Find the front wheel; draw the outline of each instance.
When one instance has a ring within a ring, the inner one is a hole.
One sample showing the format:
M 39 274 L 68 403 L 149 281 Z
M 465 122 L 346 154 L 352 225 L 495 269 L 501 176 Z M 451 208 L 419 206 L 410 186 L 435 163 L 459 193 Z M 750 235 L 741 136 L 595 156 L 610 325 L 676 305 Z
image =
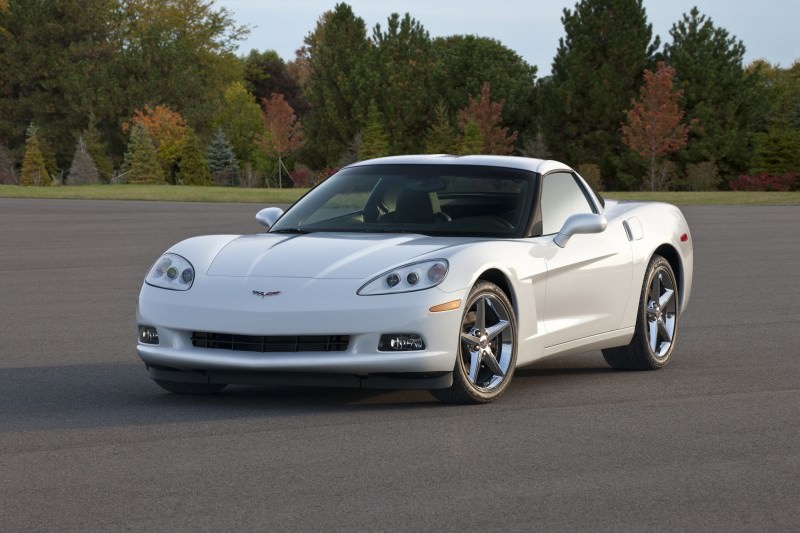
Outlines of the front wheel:
M 517 352 L 517 326 L 513 308 L 506 294 L 497 286 L 488 282 L 479 282 L 472 289 L 466 302 L 459 332 L 459 347 L 454 368 L 453 384 L 451 388 L 431 391 L 437 399 L 444 402 L 465 404 L 486 403 L 492 401 L 504 392 L 512 378 L 515 368 Z
M 648 370 L 662 368 L 668 364 L 673 352 L 678 329 L 678 289 L 673 269 L 667 260 L 657 255 L 651 259 L 646 272 L 639 304 L 635 333 L 629 345 L 621 347 L 602 350 L 603 355 L 608 364 L 616 369 L 635 370 Z

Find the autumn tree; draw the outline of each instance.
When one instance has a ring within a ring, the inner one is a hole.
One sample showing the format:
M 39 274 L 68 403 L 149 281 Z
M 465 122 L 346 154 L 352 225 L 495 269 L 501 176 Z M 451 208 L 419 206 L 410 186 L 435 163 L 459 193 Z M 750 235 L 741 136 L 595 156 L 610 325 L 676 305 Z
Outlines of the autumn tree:
M 253 95 L 255 103 L 259 103 L 274 93 L 283 94 L 286 100 L 300 118 L 309 111 L 308 102 L 304 94 L 299 81 L 292 73 L 282 58 L 273 50 L 261 52 L 257 50 L 252 50 L 244 60 L 244 78 L 248 92 Z
M 123 173 L 123 181 L 127 183 L 144 184 L 162 184 L 166 183 L 165 175 L 154 144 L 145 126 L 140 122 L 134 122 L 129 129 L 130 133 L 128 146 L 121 169 Z
M 487 154 L 504 155 L 512 153 L 518 132 L 509 133 L 508 128 L 502 126 L 502 118 L 503 101 L 497 102 L 492 102 L 490 84 L 486 81 L 481 88 L 481 95 L 478 101 L 470 95 L 468 105 L 458 113 L 459 124 L 463 130 L 467 124 L 474 123 L 479 127 L 483 144 L 479 153 Z
M 126 130 L 133 123 L 139 123 L 144 127 L 155 147 L 159 163 L 171 183 L 175 183 L 175 176 L 177 168 L 177 162 L 180 156 L 181 148 L 186 135 L 187 125 L 181 114 L 163 105 L 157 105 L 152 108 L 146 104 L 143 109 L 134 111 L 131 121 L 125 125 Z
M 188 128 L 181 149 L 177 175 L 179 183 L 186 185 L 212 185 L 212 177 L 209 169 L 209 165 L 200 140 L 192 128 Z
M 365 160 L 385 156 L 390 154 L 389 143 L 389 136 L 386 130 L 383 114 L 379 111 L 376 102 L 372 100 L 369 106 L 366 126 L 362 134 L 361 144 L 358 151 L 358 160 Z
M 451 110 L 463 109 L 468 103 L 471 96 L 480 94 L 484 82 L 489 82 L 495 99 L 504 101 L 501 121 L 513 131 L 518 131 L 521 137 L 535 137 L 538 119 L 536 104 L 536 67 L 529 64 L 516 52 L 494 39 L 472 35 L 455 35 L 432 39 L 431 52 L 435 62 L 430 74 L 433 94 Z
M 690 13 L 684 15 L 670 30 L 671 41 L 664 46 L 664 53 L 667 63 L 674 68 L 677 85 L 683 92 L 682 105 L 688 121 L 693 124 L 686 147 L 677 154 L 683 163 L 697 163 L 705 161 L 715 161 L 723 175 L 731 176 L 747 170 L 752 153 L 752 132 L 762 130 L 764 126 L 763 99 L 765 95 L 756 90 L 756 77 L 745 71 L 743 65 L 745 45 L 722 28 L 715 26 L 712 20 L 693 8 Z
M 275 93 L 268 99 L 264 101 L 264 110 L 262 114 L 265 133 L 258 138 L 259 145 L 267 156 L 277 160 L 279 184 L 282 187 L 282 178 L 285 167 L 284 159 L 296 153 L 302 146 L 304 141 L 300 123 L 298 122 L 294 111 L 281 94 Z
M 541 127 L 547 147 L 556 159 L 570 161 L 574 164 L 591 163 L 598 164 L 609 187 L 631 184 L 619 182 L 628 152 L 619 134 L 619 125 L 624 119 L 630 100 L 636 97 L 644 69 L 652 66 L 654 55 L 660 44 L 658 37 L 653 37 L 652 26 L 648 23 L 642 0 L 581 0 L 571 9 L 565 9 L 561 18 L 565 32 L 552 63 L 552 75 L 542 80 L 540 86 Z
M 51 179 L 46 167 L 45 161 L 40 148 L 40 142 L 37 128 L 32 122 L 27 129 L 27 135 L 19 184 L 25 186 L 47 186 L 51 185 Z
M 100 183 L 100 177 L 97 167 L 87 149 L 86 143 L 82 134 L 78 140 L 66 183 L 70 185 L 79 185 L 96 184 Z
M 631 102 L 632 106 L 626 113 L 627 122 L 622 125 L 623 139 L 626 145 L 648 161 L 650 166 L 650 189 L 656 191 L 656 168 L 662 157 L 678 150 L 686 145 L 689 127 L 682 122 L 684 113 L 678 104 L 683 91 L 673 88 L 674 69 L 659 61 L 655 72 L 645 69 L 644 74 L 644 83 L 640 90 L 639 99 Z

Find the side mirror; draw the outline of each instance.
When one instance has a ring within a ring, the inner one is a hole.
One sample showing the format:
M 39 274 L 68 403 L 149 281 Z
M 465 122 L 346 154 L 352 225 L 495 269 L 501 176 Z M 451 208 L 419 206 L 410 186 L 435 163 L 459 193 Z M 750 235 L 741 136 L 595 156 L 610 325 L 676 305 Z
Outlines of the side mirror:
M 571 216 L 567 219 L 559 232 L 554 238 L 554 243 L 563 249 L 571 237 L 576 234 L 580 234 L 599 233 L 605 230 L 607 226 L 607 220 L 604 215 L 588 213 L 579 213 Z
M 284 212 L 281 208 L 275 207 L 268 207 L 260 210 L 256 215 L 256 220 L 267 228 L 267 230 L 272 227 L 277 220 L 282 216 Z

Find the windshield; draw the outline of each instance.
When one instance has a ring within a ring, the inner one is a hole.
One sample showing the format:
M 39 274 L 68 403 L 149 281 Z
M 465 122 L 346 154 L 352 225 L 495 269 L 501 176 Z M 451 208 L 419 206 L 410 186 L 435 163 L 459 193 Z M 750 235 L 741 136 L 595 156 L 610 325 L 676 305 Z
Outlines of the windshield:
M 497 167 L 486 167 L 459 165 L 368 165 L 344 169 L 321 184 L 295 204 L 272 228 L 272 232 L 307 232 L 326 231 L 349 232 L 393 232 L 467 236 L 515 236 L 520 233 L 530 211 L 530 195 L 534 174 L 527 171 Z

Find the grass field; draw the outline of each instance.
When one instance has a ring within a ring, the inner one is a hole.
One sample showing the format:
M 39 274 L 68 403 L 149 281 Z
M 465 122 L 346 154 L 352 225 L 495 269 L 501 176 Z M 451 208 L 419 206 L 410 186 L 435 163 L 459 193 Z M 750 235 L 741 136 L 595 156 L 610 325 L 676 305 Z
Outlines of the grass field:
M 153 185 L 96 185 L 76 186 L 22 187 L 14 185 L 0 185 L 0 197 L 23 198 L 114 200 L 129 200 L 195 202 L 266 203 L 278 203 L 283 204 L 292 203 L 308 189 L 278 189 L 223 187 Z
M 291 203 L 301 196 L 307 189 L 278 189 L 153 185 L 107 185 L 85 186 L 35 187 L 23 187 L 12 185 L 0 185 L 0 197 L 15 198 L 84 199 L 95 200 L 129 200 L 195 202 L 231 202 L 268 204 L 272 203 L 283 204 Z M 800 205 L 800 191 L 788 192 L 752 192 L 712 191 L 705 192 L 604 192 L 603 196 L 609 199 L 622 200 L 656 200 L 681 205 Z

